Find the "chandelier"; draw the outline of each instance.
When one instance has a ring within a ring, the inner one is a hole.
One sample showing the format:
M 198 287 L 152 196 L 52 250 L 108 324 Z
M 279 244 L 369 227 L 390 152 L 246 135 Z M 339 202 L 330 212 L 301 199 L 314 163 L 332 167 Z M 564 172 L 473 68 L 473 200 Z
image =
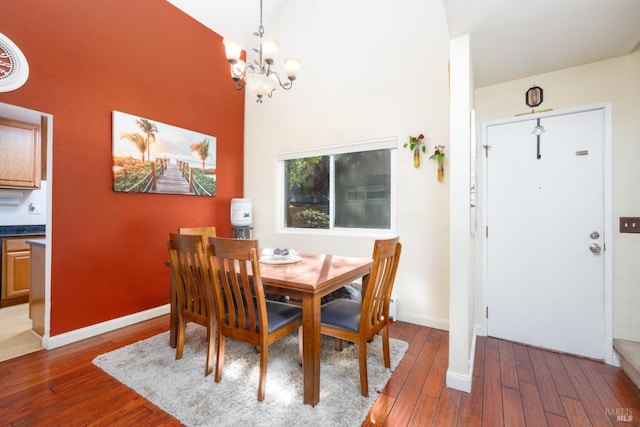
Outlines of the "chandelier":
M 243 47 L 238 39 L 224 37 L 223 42 L 225 47 L 227 60 L 230 64 L 231 76 L 235 83 L 236 89 L 241 90 L 246 86 L 257 98 L 256 102 L 262 103 L 265 95 L 271 97 L 278 85 L 285 90 L 291 89 L 293 82 L 296 78 L 299 70 L 300 62 L 297 58 L 290 57 L 284 58 L 285 72 L 288 80 L 282 81 L 279 72 L 272 70 L 272 66 L 277 55 L 279 43 L 276 39 L 264 36 L 262 0 L 260 0 L 260 22 L 255 36 L 259 37 L 259 49 L 253 49 L 258 55 L 258 60 L 254 59 L 254 63 L 245 63 L 240 57 Z

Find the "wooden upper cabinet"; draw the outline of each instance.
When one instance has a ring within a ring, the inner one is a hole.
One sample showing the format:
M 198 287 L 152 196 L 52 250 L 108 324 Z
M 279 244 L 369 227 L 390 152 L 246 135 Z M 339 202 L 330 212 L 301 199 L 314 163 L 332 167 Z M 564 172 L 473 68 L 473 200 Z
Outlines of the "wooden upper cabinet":
M 42 160 L 41 156 L 40 125 L 8 119 L 0 118 L 0 188 L 35 189 L 40 188 Z

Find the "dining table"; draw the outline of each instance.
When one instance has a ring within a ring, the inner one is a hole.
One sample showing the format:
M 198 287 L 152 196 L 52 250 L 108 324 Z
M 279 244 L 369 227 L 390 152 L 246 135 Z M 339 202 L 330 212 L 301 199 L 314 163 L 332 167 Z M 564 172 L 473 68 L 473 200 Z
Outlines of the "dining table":
M 302 306 L 303 376 L 303 403 L 315 406 L 320 401 L 321 316 L 321 298 L 342 287 L 362 278 L 364 290 L 373 262 L 372 258 L 363 258 L 320 253 L 298 252 L 295 258 L 282 260 L 282 262 L 260 262 L 260 272 L 265 292 L 289 297 L 291 301 L 298 301 Z M 172 282 L 170 345 L 175 348 L 175 332 L 177 328 L 177 317 L 175 311 L 174 285 Z

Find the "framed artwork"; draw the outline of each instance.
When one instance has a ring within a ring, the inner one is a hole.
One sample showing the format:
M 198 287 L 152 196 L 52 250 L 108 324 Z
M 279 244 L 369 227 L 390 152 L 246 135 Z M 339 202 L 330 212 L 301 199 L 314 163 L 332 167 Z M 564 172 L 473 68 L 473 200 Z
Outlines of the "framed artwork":
M 540 105 L 543 101 L 543 89 L 537 86 L 533 86 L 526 92 L 525 96 L 525 100 L 526 104 L 530 107 L 535 107 Z
M 113 190 L 117 192 L 129 192 L 194 195 L 212 197 L 216 195 L 216 137 L 184 129 L 145 118 L 113 110 L 112 122 Z

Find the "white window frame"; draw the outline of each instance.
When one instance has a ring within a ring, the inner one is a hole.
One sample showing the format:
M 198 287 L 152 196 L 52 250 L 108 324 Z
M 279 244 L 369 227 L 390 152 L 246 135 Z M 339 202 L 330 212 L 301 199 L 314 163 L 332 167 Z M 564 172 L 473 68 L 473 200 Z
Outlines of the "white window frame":
M 287 151 L 277 153 L 277 205 L 276 228 L 280 233 L 295 234 L 382 237 L 392 237 L 397 235 L 397 161 L 398 141 L 397 136 L 379 139 L 343 144 Z M 379 150 L 390 149 L 390 228 L 386 229 L 375 228 L 354 228 L 336 227 L 332 224 L 335 217 L 335 186 L 333 181 L 335 174 L 334 155 L 341 154 Z M 316 156 L 330 156 L 330 191 L 329 198 L 331 217 L 330 229 L 301 228 L 286 227 L 285 219 L 285 192 L 284 185 L 285 161 L 294 159 Z

